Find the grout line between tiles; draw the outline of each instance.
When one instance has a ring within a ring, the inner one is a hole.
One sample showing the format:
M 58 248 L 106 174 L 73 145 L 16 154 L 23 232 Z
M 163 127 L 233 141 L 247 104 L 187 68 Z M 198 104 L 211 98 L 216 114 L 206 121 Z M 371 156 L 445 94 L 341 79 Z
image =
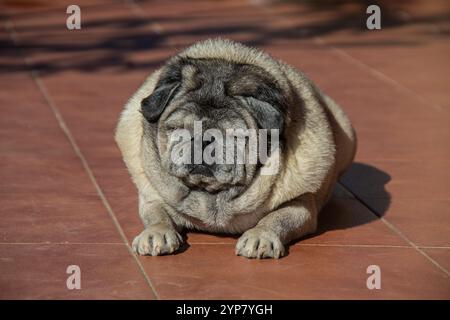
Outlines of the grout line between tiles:
M 50 96 L 45 86 L 33 68 L 27 56 L 22 51 L 22 56 L 26 66 L 29 68 L 31 76 L 55 117 L 61 129 L 64 133 L 72 146 L 74 152 L 79 159 L 86 173 L 97 192 L 97 193 L 106 209 L 124 243 L 137 265 L 140 271 L 156 299 L 160 299 L 142 264 L 134 253 L 119 222 L 118 221 L 113 210 L 105 196 L 94 175 L 86 159 L 80 149 L 64 120 L 62 115 Z M 5 28 L 8 32 L 14 44 L 19 48 L 18 43 L 19 43 L 18 38 L 13 25 L 8 19 L 5 19 Z
M 388 221 L 383 217 L 380 217 L 381 221 L 387 225 L 391 230 L 395 232 L 421 254 L 437 267 L 446 274 L 447 277 L 450 277 L 450 273 L 447 269 L 440 265 L 437 261 L 432 258 L 418 246 L 414 243 L 408 238 L 396 227 Z
M 377 248 L 401 248 L 414 249 L 413 247 L 406 245 L 382 245 L 373 244 L 375 245 L 369 244 L 322 244 L 314 243 L 308 244 L 302 243 L 298 243 L 294 245 L 301 246 L 310 246 L 331 247 L 348 247 Z M 418 248 L 423 249 L 440 249 L 449 250 L 450 246 L 417 246 Z
M 317 247 L 352 247 L 359 248 L 357 247 L 366 248 L 397 248 L 412 249 L 416 249 L 409 245 L 395 245 L 373 244 L 344 244 L 322 243 L 300 243 L 302 242 L 294 244 L 294 246 Z M 187 242 L 191 245 L 235 245 L 235 243 L 233 242 L 195 242 L 197 241 L 191 242 Z M 417 246 L 418 248 L 423 249 L 437 249 L 450 250 L 450 246 Z
M 294 244 L 294 246 L 323 247 L 350 247 L 373 248 L 400 248 L 415 249 L 408 245 L 395 245 L 373 244 L 339 244 L 327 243 L 300 243 L 302 242 Z M 100 246 L 104 245 L 109 246 L 109 245 L 116 246 L 126 246 L 126 244 L 122 242 L 107 242 L 103 243 L 95 242 L 0 242 L 0 245 L 67 245 L 96 245 Z M 192 242 L 188 241 L 189 245 L 235 245 L 235 242 L 198 242 L 196 241 Z M 418 248 L 423 249 L 435 249 L 450 250 L 450 246 L 417 246 Z
M 383 217 L 379 215 L 367 204 L 366 204 L 364 200 L 360 198 L 342 183 L 338 183 L 356 198 L 359 201 L 368 209 L 382 221 L 387 227 L 401 238 L 406 242 L 413 248 L 427 259 L 439 269 L 448 277 L 450 276 L 450 272 L 445 268 L 438 263 L 437 261 L 432 258 L 418 246 L 402 233 L 398 228 Z
M 366 157 L 358 157 L 357 161 L 368 161 L 385 162 L 392 163 L 390 162 L 403 163 L 412 163 L 419 164 L 417 163 L 426 164 L 430 162 L 430 160 L 428 159 L 410 159 L 402 157 L 403 158 L 384 157 L 380 157 L 378 158 L 374 157 L 370 157 L 364 156 Z M 433 161 L 439 162 L 448 163 L 450 162 L 448 159 L 433 159 Z
M 381 245 L 361 244 L 313 244 L 315 243 L 310 244 L 298 243 L 297 246 L 305 246 L 332 247 L 351 247 L 372 248 L 402 248 L 413 249 L 409 246 L 403 245 Z
M 124 243 L 101 243 L 81 242 L 0 242 L 0 245 L 118 245 L 122 246 L 127 244 Z
M 295 246 L 316 247 L 350 247 L 373 248 L 397 248 L 414 249 L 410 246 L 404 245 L 382 245 L 360 244 L 331 244 L 309 243 L 297 243 L 293 245 Z M 189 242 L 190 245 L 235 245 L 235 243 L 225 242 Z

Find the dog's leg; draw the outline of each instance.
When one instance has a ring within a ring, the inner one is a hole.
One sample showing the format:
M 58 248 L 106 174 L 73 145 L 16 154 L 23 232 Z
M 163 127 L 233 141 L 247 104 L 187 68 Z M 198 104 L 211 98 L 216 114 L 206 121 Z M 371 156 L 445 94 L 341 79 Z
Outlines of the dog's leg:
M 236 246 L 236 254 L 250 258 L 279 258 L 285 254 L 285 245 L 293 240 L 315 231 L 317 224 L 317 211 L 314 199 L 311 194 L 306 194 L 297 199 L 291 201 L 265 216 L 254 228 L 248 230 L 240 237 Z
M 170 254 L 176 251 L 180 247 L 183 242 L 181 235 L 177 231 L 172 221 L 163 205 L 158 201 L 148 201 L 141 195 L 139 195 L 139 213 L 145 227 L 145 229 L 133 240 L 132 247 L 135 252 L 141 255 L 150 255 L 155 256 L 159 255 Z

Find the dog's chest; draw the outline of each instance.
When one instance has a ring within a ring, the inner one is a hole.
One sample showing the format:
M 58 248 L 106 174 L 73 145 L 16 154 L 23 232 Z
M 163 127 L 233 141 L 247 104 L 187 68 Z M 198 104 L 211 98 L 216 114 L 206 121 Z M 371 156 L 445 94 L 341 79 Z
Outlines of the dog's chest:
M 261 217 L 251 213 L 244 214 L 235 212 L 232 205 L 227 201 L 225 197 L 220 197 L 220 195 L 206 195 L 199 193 L 192 192 L 188 197 L 178 203 L 176 207 L 176 222 L 186 227 L 212 232 L 240 233 L 256 225 Z

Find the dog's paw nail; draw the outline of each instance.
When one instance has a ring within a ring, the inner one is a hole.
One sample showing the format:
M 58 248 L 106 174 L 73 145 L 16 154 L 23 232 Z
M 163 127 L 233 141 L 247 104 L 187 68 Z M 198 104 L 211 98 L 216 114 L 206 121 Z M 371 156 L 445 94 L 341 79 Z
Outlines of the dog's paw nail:
M 182 244 L 181 237 L 176 231 L 171 228 L 164 226 L 157 225 L 148 227 L 143 231 L 134 240 L 132 246 L 134 252 L 141 255 L 152 255 L 156 256 L 159 255 L 170 254 L 176 251 Z
M 249 230 L 242 235 L 238 242 L 236 246 L 236 255 L 244 256 L 248 258 L 255 258 L 259 259 L 268 258 L 273 258 L 277 259 L 284 255 L 285 251 L 284 246 L 281 241 L 279 237 L 272 231 L 259 228 L 255 228 Z

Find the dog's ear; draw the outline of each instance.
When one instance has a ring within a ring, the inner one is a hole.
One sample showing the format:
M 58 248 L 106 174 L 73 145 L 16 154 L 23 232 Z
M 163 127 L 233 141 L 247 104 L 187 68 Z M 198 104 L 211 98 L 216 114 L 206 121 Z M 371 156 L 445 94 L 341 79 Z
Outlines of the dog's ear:
M 161 85 L 155 89 L 151 95 L 145 98 L 141 102 L 141 109 L 142 113 L 146 120 L 153 123 L 157 121 L 162 113 L 173 97 L 176 93 L 177 89 L 179 88 L 179 84 L 175 83 L 173 84 Z
M 272 129 L 276 129 L 282 132 L 284 127 L 284 118 L 282 110 L 276 102 L 272 101 L 267 101 L 263 98 L 256 96 L 258 97 L 246 97 L 245 99 L 247 103 L 249 111 L 253 116 L 257 123 L 259 128 L 268 130 Z
M 161 75 L 159 80 L 154 90 L 148 97 L 144 98 L 141 102 L 141 111 L 143 115 L 146 120 L 152 123 L 157 121 L 167 106 L 179 90 L 181 82 L 181 73 L 179 68 L 174 67 L 170 67 L 164 71 Z
M 274 78 L 264 70 L 259 67 L 244 64 L 239 66 L 229 86 L 228 90 L 231 95 L 242 97 L 246 102 L 248 109 L 256 121 L 260 129 L 277 129 L 282 133 L 285 120 L 285 115 L 287 108 L 287 103 L 280 87 Z

